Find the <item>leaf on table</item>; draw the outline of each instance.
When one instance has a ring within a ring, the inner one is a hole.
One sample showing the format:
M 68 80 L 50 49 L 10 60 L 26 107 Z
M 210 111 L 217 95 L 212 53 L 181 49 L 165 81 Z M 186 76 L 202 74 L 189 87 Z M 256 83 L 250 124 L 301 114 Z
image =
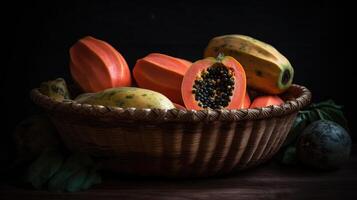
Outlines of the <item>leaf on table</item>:
M 344 115 L 342 111 L 337 109 L 325 108 L 323 109 L 321 109 L 321 113 L 322 113 L 325 119 L 336 122 L 337 123 L 343 127 L 348 130 L 347 120 Z

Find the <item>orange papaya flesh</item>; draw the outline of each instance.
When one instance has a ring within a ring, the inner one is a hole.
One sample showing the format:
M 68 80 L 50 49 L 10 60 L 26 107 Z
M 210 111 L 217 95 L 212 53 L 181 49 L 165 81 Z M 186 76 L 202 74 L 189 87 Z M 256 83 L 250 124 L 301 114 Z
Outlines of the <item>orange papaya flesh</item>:
M 248 93 L 247 91 L 244 97 L 244 100 L 241 107 L 242 109 L 246 109 L 250 107 L 251 101 Z
M 210 57 L 194 62 L 184 76 L 181 88 L 182 95 L 185 107 L 188 109 L 200 110 L 205 109 L 240 109 L 243 103 L 246 90 L 246 78 L 244 70 L 240 63 L 232 57 L 228 56 L 224 57 L 220 56 L 217 58 Z
M 284 102 L 279 96 L 273 95 L 268 95 L 266 96 L 260 96 L 255 98 L 250 106 L 250 108 L 257 108 L 266 107 L 272 105 L 280 105 L 284 103 Z

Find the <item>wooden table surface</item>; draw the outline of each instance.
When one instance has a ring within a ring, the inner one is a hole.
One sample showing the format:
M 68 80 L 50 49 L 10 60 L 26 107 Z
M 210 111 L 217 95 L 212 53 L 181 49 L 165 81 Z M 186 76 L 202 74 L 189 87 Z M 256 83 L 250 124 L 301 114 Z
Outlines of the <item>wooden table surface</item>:
M 322 199 L 326 200 L 331 199 L 357 199 L 357 145 L 354 145 L 352 152 L 351 158 L 347 164 L 340 170 L 329 172 L 321 172 L 299 167 L 286 167 L 278 165 L 274 162 L 270 162 L 254 169 L 224 177 L 186 180 L 174 180 L 117 176 L 113 175 L 105 175 L 103 183 L 87 191 L 74 193 L 52 193 L 16 187 L 5 182 L 0 182 L 0 200 L 15 199 L 27 200 L 34 199 L 38 200 L 45 199 L 76 199 L 91 200 L 120 199 L 168 199 L 172 200 L 191 199 L 252 199 L 256 200 L 261 199 Z

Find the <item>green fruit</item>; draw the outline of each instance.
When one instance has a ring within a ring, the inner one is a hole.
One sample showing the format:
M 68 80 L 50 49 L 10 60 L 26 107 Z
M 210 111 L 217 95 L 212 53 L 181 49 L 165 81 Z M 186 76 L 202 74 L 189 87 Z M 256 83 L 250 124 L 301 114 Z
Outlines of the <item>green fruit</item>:
M 82 169 L 93 165 L 94 164 L 92 160 L 88 155 L 80 153 L 76 153 L 67 158 L 64 163 L 55 175 L 51 179 L 48 184 L 48 189 L 51 191 L 63 191 L 66 189 L 69 178 L 79 172 Z
M 320 120 L 312 123 L 306 128 L 298 139 L 297 147 L 297 151 L 298 157 L 302 163 L 306 164 L 306 165 L 321 169 L 326 169 L 326 170 L 339 168 L 342 164 L 348 160 L 350 154 L 351 148 L 351 139 L 349 135 L 345 129 L 336 123 L 331 121 L 325 120 Z
M 294 146 L 290 146 L 288 147 L 287 147 L 285 151 L 284 151 L 282 156 L 281 159 L 281 164 L 290 165 L 296 165 L 298 161 L 296 155 L 296 147 Z
M 160 93 L 151 90 L 132 87 L 123 87 L 119 88 L 112 88 L 96 93 L 83 94 L 79 96 L 74 100 L 78 102 L 95 105 L 111 106 L 125 108 L 149 108 L 170 109 L 175 108 L 174 104 L 165 96 Z
M 57 101 L 62 101 L 65 99 L 70 99 L 69 91 L 68 90 L 65 80 L 62 78 L 58 78 L 56 79 L 41 83 L 40 90 L 41 93 L 48 96 Z
M 88 174 L 81 187 L 82 191 L 83 190 L 90 188 L 93 185 L 101 183 L 102 180 L 100 175 L 97 173 L 95 168 L 93 168 L 89 170 Z
M 32 184 L 36 189 L 40 189 L 61 167 L 64 160 L 64 156 L 59 151 L 55 150 L 45 150 L 41 155 L 41 156 L 36 159 L 30 166 L 28 170 L 26 180 Z
M 89 174 L 88 168 L 83 168 L 69 178 L 67 181 L 66 186 L 66 191 L 71 192 L 73 192 L 80 191 L 82 186 L 84 183 L 86 179 Z
M 56 129 L 52 123 L 47 116 L 43 115 L 34 115 L 19 123 L 16 128 L 14 134 L 14 140 L 16 145 L 17 153 L 17 161 L 24 161 L 31 160 L 35 158 L 40 155 L 43 150 L 48 149 L 57 149 L 60 145 L 60 139 L 58 136 Z
M 289 132 L 289 133 L 283 144 L 283 148 L 284 147 L 292 145 L 294 146 L 298 137 L 303 131 L 305 129 L 309 122 L 305 115 L 300 113 L 299 113 L 295 119 L 291 129 Z

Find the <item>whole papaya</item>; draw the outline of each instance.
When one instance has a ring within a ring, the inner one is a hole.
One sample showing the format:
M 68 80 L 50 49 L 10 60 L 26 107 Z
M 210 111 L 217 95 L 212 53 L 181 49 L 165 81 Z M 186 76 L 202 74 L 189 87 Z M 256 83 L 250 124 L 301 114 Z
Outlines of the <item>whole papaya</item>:
M 238 60 L 244 68 L 247 79 L 247 86 L 265 93 L 272 94 L 280 94 L 290 87 L 292 83 L 294 72 L 293 68 L 287 58 L 285 57 L 272 46 L 248 36 L 240 35 L 224 35 L 211 39 L 204 53 L 204 57 L 215 57 L 220 53 L 231 56 Z
M 93 38 L 93 37 L 88 36 L 81 39 L 70 48 L 70 70 L 73 78 L 78 84 L 84 92 L 97 92 L 108 88 L 128 86 L 131 86 L 131 80 L 130 71 L 126 61 L 122 55 L 110 45 L 104 41 Z
M 181 84 L 185 73 L 192 64 L 191 62 L 186 60 L 158 53 L 151 53 L 145 57 L 138 60 L 137 61 L 133 69 L 133 75 L 135 79 L 137 84 L 142 88 L 153 90 L 161 93 L 168 97 L 172 101 L 178 104 L 183 104 L 181 93 Z
M 95 93 L 89 93 L 78 96 L 75 100 L 80 103 L 84 103 L 88 104 L 118 107 L 125 108 L 149 108 L 170 109 L 175 108 L 174 104 L 165 96 L 157 92 L 151 90 L 139 88 L 131 87 L 123 87 L 119 88 L 113 88 L 105 90 L 101 92 Z
M 65 99 L 70 99 L 70 95 L 68 90 L 67 85 L 64 79 L 62 78 L 57 78 L 57 79 L 44 82 L 41 83 L 40 90 L 41 93 L 44 94 L 57 101 L 62 101 Z

